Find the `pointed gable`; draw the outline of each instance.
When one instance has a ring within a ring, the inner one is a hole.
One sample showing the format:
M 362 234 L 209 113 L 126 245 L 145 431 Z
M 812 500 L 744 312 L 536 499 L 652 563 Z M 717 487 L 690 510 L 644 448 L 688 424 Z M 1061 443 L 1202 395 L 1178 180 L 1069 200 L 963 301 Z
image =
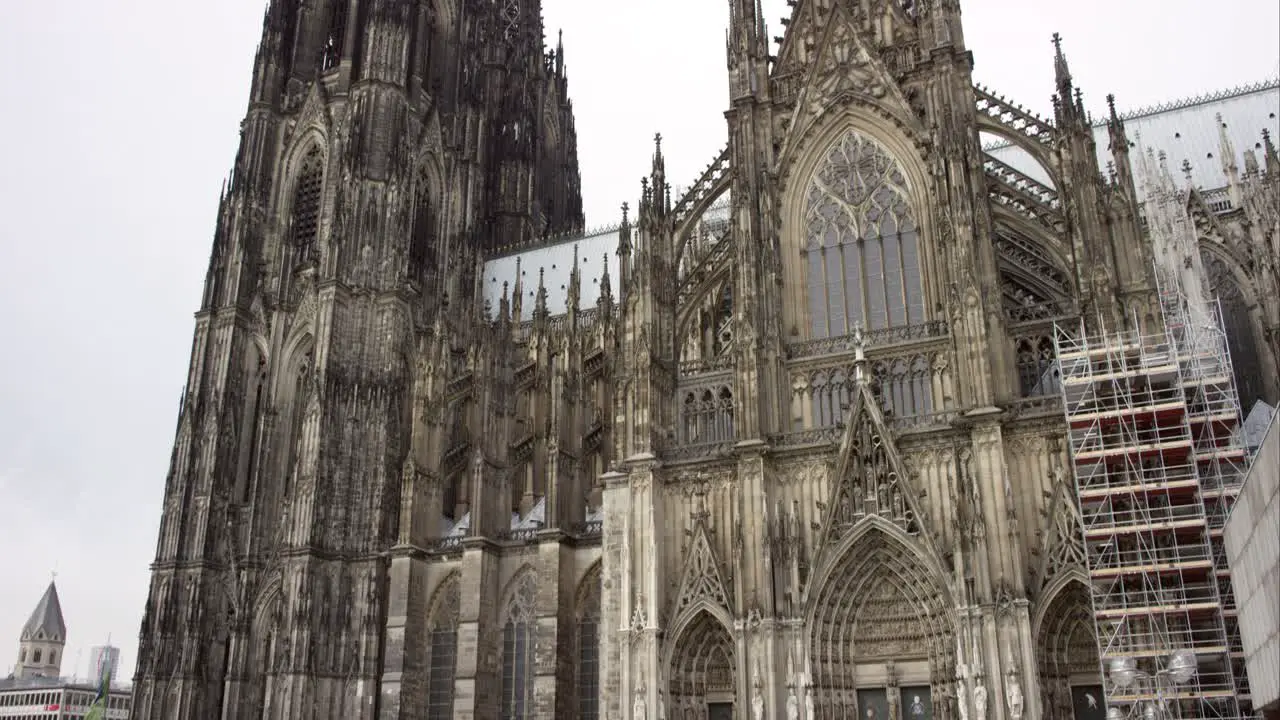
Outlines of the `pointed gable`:
M 66 636 L 66 628 L 55 582 L 51 582 L 24 627 L 20 637 L 21 641 L 42 640 L 49 640 L 57 642 L 65 642 Z
M 729 595 L 725 584 L 709 538 L 709 531 L 704 519 L 700 518 L 696 523 L 681 579 L 680 590 L 674 610 L 677 615 L 688 607 L 700 602 L 707 602 L 718 607 L 729 608 Z
M 1083 539 L 1083 525 L 1075 497 L 1072 476 L 1058 470 L 1052 497 L 1046 512 L 1047 519 L 1039 565 L 1036 569 L 1035 579 L 1039 590 L 1043 590 L 1059 573 L 1074 568 L 1084 569 L 1086 560 Z
M 859 368 L 843 438 L 838 452 L 836 469 L 831 485 L 831 497 L 825 508 L 825 521 L 822 529 L 824 544 L 837 542 L 851 528 L 866 517 L 877 515 L 893 523 L 910 535 L 919 535 L 922 529 L 917 494 L 913 489 L 877 402 L 866 382 L 863 369 Z
M 786 156 L 828 113 L 855 106 L 868 110 L 917 133 L 925 131 L 897 80 L 883 61 L 874 43 L 858 25 L 855 16 L 842 4 L 824 14 L 825 20 L 794 40 L 806 48 L 804 61 L 779 70 L 779 75 L 789 77 L 800 86 L 786 126 L 791 129 L 784 140 L 780 156 Z M 817 9 L 805 12 L 817 14 Z

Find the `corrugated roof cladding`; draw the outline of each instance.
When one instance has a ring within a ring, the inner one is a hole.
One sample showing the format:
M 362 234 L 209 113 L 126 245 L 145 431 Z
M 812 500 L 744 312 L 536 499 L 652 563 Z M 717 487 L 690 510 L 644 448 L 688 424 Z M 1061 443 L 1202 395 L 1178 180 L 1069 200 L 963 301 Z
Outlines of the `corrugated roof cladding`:
M 1204 190 L 1219 189 L 1227 184 L 1221 160 L 1221 142 L 1217 117 L 1219 113 L 1236 154 L 1236 164 L 1243 172 L 1243 157 L 1246 150 L 1254 149 L 1261 144 L 1263 129 L 1269 130 L 1275 138 L 1280 136 L 1280 79 L 1128 114 L 1124 118 L 1126 134 L 1136 150 L 1138 145 L 1167 153 L 1169 169 L 1179 179 L 1184 160 L 1191 164 L 1193 184 Z M 1013 145 L 1002 144 L 986 150 L 991 155 L 1040 182 L 1053 186 L 1046 171 L 1026 153 Z M 1104 170 L 1112 159 L 1108 129 L 1104 121 L 1094 127 L 1099 166 Z M 1144 195 L 1139 187 L 1139 200 Z

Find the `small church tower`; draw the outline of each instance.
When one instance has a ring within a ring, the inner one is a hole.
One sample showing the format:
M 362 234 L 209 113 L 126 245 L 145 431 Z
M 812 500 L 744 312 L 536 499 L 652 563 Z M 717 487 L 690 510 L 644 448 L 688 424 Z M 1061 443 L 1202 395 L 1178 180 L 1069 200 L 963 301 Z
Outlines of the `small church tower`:
M 51 582 L 20 633 L 20 643 L 15 675 L 19 679 L 37 677 L 59 677 L 63 650 L 66 642 L 66 629 L 55 581 Z

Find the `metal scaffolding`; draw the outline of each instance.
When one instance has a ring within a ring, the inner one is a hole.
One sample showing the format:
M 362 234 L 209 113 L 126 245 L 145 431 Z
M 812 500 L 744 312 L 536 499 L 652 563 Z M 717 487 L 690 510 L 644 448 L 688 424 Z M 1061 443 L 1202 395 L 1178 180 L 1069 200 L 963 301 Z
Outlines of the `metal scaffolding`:
M 1054 333 L 1077 497 L 1081 513 L 1096 631 L 1110 717 L 1155 718 L 1238 718 L 1250 714 L 1239 630 L 1222 537 L 1225 521 L 1245 476 L 1247 458 L 1240 431 L 1240 413 L 1226 341 L 1216 312 L 1189 307 L 1177 281 L 1157 269 L 1163 325 L 1149 332 L 1127 331 L 1088 335 L 1084 326 L 1057 325 Z

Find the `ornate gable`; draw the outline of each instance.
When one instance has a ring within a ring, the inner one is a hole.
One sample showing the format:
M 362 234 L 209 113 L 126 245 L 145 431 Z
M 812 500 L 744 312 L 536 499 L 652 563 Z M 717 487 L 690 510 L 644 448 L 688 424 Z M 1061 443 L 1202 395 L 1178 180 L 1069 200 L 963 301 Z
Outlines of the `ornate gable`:
M 695 527 L 691 532 L 691 541 L 688 551 L 673 616 L 677 616 L 688 607 L 704 601 L 725 609 L 730 607 L 730 597 L 711 544 L 704 513 L 698 513 Z
M 850 529 L 869 516 L 879 516 L 895 524 L 908 534 L 919 535 L 922 529 L 917 494 L 910 484 L 908 476 L 877 403 L 864 378 L 859 378 L 855 384 L 853 403 L 848 414 L 844 434 L 837 457 L 836 472 L 832 479 L 830 501 L 825 507 L 821 546 L 837 542 Z
M 1036 591 L 1040 592 L 1063 571 L 1085 568 L 1085 552 L 1083 541 L 1081 516 L 1074 497 L 1073 481 L 1070 476 L 1059 470 L 1047 512 L 1039 565 L 1035 573 Z
M 289 142 L 312 128 L 317 129 L 328 137 L 331 128 L 327 108 L 328 99 L 320 82 L 312 82 L 294 122 L 289 125 L 285 140 Z
M 855 103 L 873 108 L 897 122 L 919 129 L 909 101 L 888 69 L 873 50 L 873 43 L 857 25 L 856 20 L 843 4 L 838 4 L 826 15 L 829 21 L 806 32 L 818 38 L 816 46 L 810 54 L 807 73 L 803 69 L 804 65 L 797 65 L 792 72 L 803 73 L 805 77 L 788 125 L 799 138 L 805 128 L 832 109 Z M 806 43 L 812 41 L 807 36 L 796 41 Z

